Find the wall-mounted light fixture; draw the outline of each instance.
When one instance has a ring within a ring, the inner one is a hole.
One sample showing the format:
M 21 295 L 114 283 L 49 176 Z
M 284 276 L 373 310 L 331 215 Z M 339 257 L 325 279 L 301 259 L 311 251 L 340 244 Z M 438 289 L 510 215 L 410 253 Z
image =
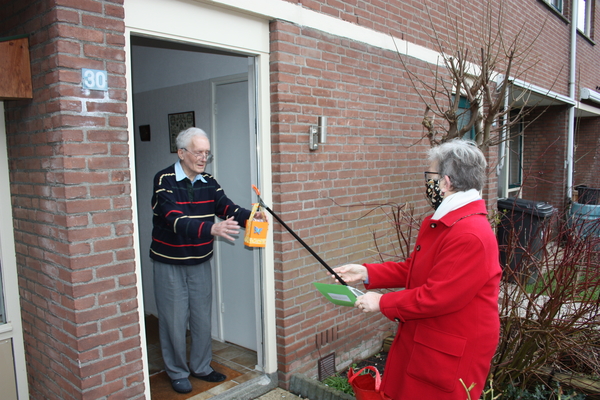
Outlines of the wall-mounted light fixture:
M 327 129 L 327 117 L 323 116 L 318 117 L 318 126 L 311 125 L 309 129 L 309 150 L 318 150 L 318 143 L 322 144 L 326 143 Z

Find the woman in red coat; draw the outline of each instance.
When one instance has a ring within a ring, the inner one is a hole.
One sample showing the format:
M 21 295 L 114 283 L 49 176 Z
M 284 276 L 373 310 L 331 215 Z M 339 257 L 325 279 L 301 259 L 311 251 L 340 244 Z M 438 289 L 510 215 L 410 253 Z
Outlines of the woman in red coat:
M 355 306 L 366 312 L 381 312 L 388 318 L 399 323 L 397 333 L 389 353 L 381 388 L 387 397 L 397 400 L 466 400 L 467 394 L 460 380 L 468 387 L 475 384 L 470 393 L 471 399 L 479 399 L 484 387 L 499 337 L 498 292 L 501 275 L 497 242 L 487 218 L 486 206 L 479 194 L 486 178 L 486 161 L 480 150 L 470 141 L 454 140 L 430 149 L 430 170 L 425 172 L 427 195 L 436 212 L 423 221 L 412 253 L 405 262 L 386 262 L 382 264 L 349 264 L 334 269 L 347 282 L 364 282 L 367 289 L 390 288 L 406 288 L 401 290 L 384 294 L 369 292 L 358 298 Z

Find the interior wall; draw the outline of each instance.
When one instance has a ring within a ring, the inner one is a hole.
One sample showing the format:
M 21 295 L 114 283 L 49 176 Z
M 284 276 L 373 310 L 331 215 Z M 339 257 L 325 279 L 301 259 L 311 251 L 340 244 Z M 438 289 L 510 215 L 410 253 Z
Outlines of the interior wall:
M 152 227 L 152 218 L 151 199 L 153 188 L 153 178 L 156 173 L 177 161 L 177 153 L 170 153 L 170 145 L 168 127 L 168 114 L 189 111 L 194 111 L 196 124 L 210 134 L 210 96 L 203 96 L 202 93 L 210 92 L 210 84 L 206 81 L 189 84 L 134 94 L 133 102 L 134 106 L 134 113 L 136 157 L 136 177 L 138 184 L 138 202 L 141 258 L 145 313 L 157 315 L 154 297 L 152 262 L 149 255 Z M 150 125 L 151 141 L 140 141 L 139 125 Z M 153 160 L 149 167 L 148 160 Z
M 247 57 L 227 54 L 218 54 L 213 50 L 192 45 L 134 36 L 132 50 L 132 85 L 134 93 L 140 93 L 162 88 L 166 88 L 209 79 L 216 77 L 233 75 L 247 70 Z
M 138 193 L 137 204 L 138 208 L 142 275 L 145 313 L 157 315 L 154 297 L 152 262 L 149 256 L 152 226 L 151 198 L 154 175 L 160 170 L 177 161 L 177 154 L 170 152 L 168 125 L 168 114 L 191 111 L 195 112 L 195 126 L 201 128 L 211 135 L 211 83 L 208 79 L 163 88 L 133 93 L 133 103 L 136 157 L 136 176 Z M 217 64 L 209 69 L 216 75 L 208 78 L 216 78 L 224 75 L 217 75 L 216 71 L 231 73 L 247 73 L 248 67 L 246 58 L 220 56 L 218 59 L 201 53 L 191 54 L 174 50 L 167 53 L 161 48 L 160 52 L 152 56 L 150 52 L 137 53 L 141 58 L 135 59 L 134 65 L 147 65 L 145 58 L 170 60 L 161 68 L 156 70 L 152 78 L 156 82 L 170 81 L 172 75 L 178 75 L 176 65 L 190 63 L 197 66 L 199 76 L 207 77 L 206 72 L 201 66 L 206 65 L 205 60 L 209 59 Z M 151 141 L 141 141 L 139 129 L 139 125 L 150 125 Z M 139 75 L 134 78 L 137 87 L 153 87 L 139 79 Z M 210 164 L 206 171 L 212 173 Z M 193 79 L 190 74 L 185 80 Z

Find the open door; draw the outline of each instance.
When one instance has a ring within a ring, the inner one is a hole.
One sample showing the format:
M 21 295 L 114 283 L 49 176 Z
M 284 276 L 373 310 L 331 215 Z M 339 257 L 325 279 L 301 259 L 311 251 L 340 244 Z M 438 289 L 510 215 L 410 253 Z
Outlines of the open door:
M 256 148 L 256 134 L 250 121 L 250 95 L 247 75 L 239 75 L 213 81 L 213 145 L 217 152 L 226 155 L 222 158 L 215 158 L 215 176 L 229 197 L 233 199 L 240 205 L 249 208 L 252 201 L 252 193 L 251 184 L 256 182 L 256 170 L 243 167 L 255 164 L 255 152 L 248 150 Z M 219 305 L 217 309 L 220 322 L 222 340 L 257 351 L 257 317 L 255 310 L 256 288 L 258 281 L 255 277 L 259 273 L 257 254 L 259 250 L 240 246 L 244 230 L 235 244 L 221 238 L 217 238 L 215 261 L 219 291 Z
M 238 204 L 247 208 L 251 207 L 252 183 L 257 173 L 256 156 L 255 106 L 254 94 L 256 89 L 252 86 L 253 58 L 202 47 L 142 37 L 132 37 L 132 76 L 135 137 L 135 155 L 139 229 L 144 307 L 146 314 L 157 315 L 153 287 L 153 263 L 149 256 L 152 226 L 151 198 L 153 177 L 158 171 L 177 161 L 177 155 L 171 151 L 168 118 L 169 114 L 193 112 L 196 126 L 205 130 L 211 139 L 211 146 L 215 159 L 205 170 L 214 175 L 229 197 Z M 232 343 L 259 352 L 257 336 L 261 322 L 260 313 L 259 278 L 254 274 L 260 274 L 258 251 L 245 248 L 242 233 L 234 244 L 218 241 L 212 261 L 214 285 L 213 294 L 213 339 Z M 219 113 L 214 112 L 214 101 L 219 104 Z

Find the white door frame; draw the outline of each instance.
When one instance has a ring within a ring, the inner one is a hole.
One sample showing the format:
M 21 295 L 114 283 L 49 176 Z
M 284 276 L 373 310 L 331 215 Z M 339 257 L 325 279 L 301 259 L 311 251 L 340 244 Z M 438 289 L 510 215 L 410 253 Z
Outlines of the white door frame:
M 245 15 L 199 3 L 162 0 L 128 0 L 124 2 L 125 12 L 125 29 L 126 49 L 130 48 L 130 35 L 147 36 L 164 40 L 177 41 L 236 52 L 254 57 L 256 69 L 255 77 L 257 117 L 258 149 L 258 180 L 261 186 L 261 198 L 268 204 L 272 204 L 272 188 L 271 169 L 269 59 L 269 20 L 250 15 Z M 269 230 L 266 248 L 260 252 L 262 270 L 260 276 L 262 288 L 258 304 L 262 318 L 262 365 L 265 373 L 274 375 L 277 371 L 276 320 L 275 298 L 274 261 L 272 230 Z M 130 164 L 132 168 L 132 195 L 134 231 L 134 247 L 136 262 L 139 314 L 142 340 L 145 344 L 144 314 L 139 239 L 139 228 L 136 223 L 138 214 L 137 203 L 137 187 L 135 179 L 135 156 L 132 94 L 131 59 L 131 51 L 126 51 L 128 124 L 130 153 Z M 150 393 L 146 346 L 142 346 L 146 391 Z M 177 18 L 165 18 L 165 15 L 177 16 Z
M 4 295 L 6 317 L 7 323 L 0 325 L 0 340 L 11 340 L 12 344 L 17 388 L 18 399 L 28 399 L 29 397 L 21 314 L 15 244 L 14 239 L 12 208 L 10 196 L 9 171 L 7 148 L 4 102 L 0 101 L 0 181 L 2 185 L 0 189 L 0 207 L 3 211 L 0 215 L 0 271 L 2 275 L 1 280 L 3 286 L 2 291 Z

